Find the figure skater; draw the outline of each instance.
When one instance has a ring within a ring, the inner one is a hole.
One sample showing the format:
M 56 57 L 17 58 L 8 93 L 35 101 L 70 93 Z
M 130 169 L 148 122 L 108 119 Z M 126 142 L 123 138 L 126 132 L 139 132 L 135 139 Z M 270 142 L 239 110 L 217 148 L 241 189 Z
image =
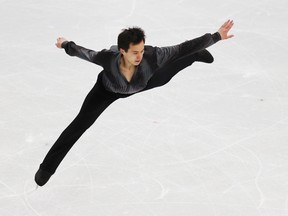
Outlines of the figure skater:
M 125 98 L 140 92 L 165 85 L 174 76 L 180 71 L 189 66 L 195 62 L 211 63 L 214 61 L 213 56 L 205 49 L 221 40 L 228 39 L 234 37 L 229 32 L 233 26 L 233 20 L 228 20 L 221 26 L 217 32 L 212 34 L 208 33 L 200 37 L 190 40 L 184 42 L 174 46 L 164 47 L 156 47 L 145 45 L 145 32 L 140 28 L 136 27 L 125 29 L 118 35 L 118 46 L 113 46 L 109 49 L 104 49 L 101 51 L 95 51 L 76 45 L 73 41 L 69 41 L 62 37 L 58 38 L 56 44 L 57 48 L 64 48 L 67 54 L 71 56 L 75 56 L 103 67 L 103 71 L 99 73 L 96 83 L 85 99 L 78 115 L 62 133 L 51 148 L 44 159 L 35 175 L 35 181 L 37 185 L 42 186 L 46 184 L 68 152 L 85 131 L 90 127 L 107 107 L 119 98 Z

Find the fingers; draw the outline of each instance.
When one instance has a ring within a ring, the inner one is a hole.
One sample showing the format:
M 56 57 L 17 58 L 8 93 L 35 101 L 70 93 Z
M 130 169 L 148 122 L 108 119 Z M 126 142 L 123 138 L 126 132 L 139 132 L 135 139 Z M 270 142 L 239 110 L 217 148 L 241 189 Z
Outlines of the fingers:
M 63 48 L 61 46 L 64 41 L 65 41 L 67 40 L 63 37 L 58 37 L 56 43 L 55 42 L 56 47 L 61 48 Z
M 229 20 L 228 19 L 227 27 L 229 30 L 233 27 L 234 23 L 232 19 L 231 21 Z
M 233 27 L 234 23 L 234 21 L 229 19 L 229 20 L 226 21 L 221 27 L 227 30 L 229 30 Z
M 222 25 L 218 31 L 220 33 L 221 37 L 221 39 L 228 39 L 234 37 L 234 35 L 232 34 L 228 34 L 229 30 L 230 31 L 234 24 L 233 20 L 229 20 L 231 19 L 228 20 Z
M 65 40 L 63 37 L 58 37 L 57 39 L 57 43 L 58 42 Z
M 232 35 L 229 35 L 228 34 L 227 39 L 229 39 L 233 37 L 234 37 L 233 33 Z
M 227 25 L 230 21 L 231 20 L 227 20 L 221 27 L 223 27 L 223 28 L 227 26 Z

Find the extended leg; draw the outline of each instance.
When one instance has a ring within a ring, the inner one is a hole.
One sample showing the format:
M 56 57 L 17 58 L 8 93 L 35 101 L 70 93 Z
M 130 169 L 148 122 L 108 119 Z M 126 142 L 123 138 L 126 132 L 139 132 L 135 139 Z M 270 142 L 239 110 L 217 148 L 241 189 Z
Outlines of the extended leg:
M 49 151 L 43 161 L 38 171 L 35 176 L 35 180 L 37 184 L 41 186 L 45 184 L 49 179 L 52 174 L 54 174 L 57 168 L 68 152 L 85 131 L 91 126 L 105 109 L 113 102 L 118 98 L 114 95 L 109 93 L 102 88 L 104 87 L 98 84 L 100 83 L 96 83 L 96 84 L 87 96 L 83 104 L 79 113 L 69 126 L 65 129 Z

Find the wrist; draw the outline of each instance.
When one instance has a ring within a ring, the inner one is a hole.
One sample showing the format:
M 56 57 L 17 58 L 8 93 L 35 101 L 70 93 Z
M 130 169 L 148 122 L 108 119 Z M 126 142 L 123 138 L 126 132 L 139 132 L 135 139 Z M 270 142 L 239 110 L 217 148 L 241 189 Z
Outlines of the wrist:
M 63 41 L 61 45 L 61 48 L 64 48 L 64 50 L 67 45 L 69 41 Z
M 222 39 L 221 35 L 219 31 L 215 32 L 213 35 L 212 33 L 212 38 L 214 42 L 215 43 L 221 40 L 222 40 Z

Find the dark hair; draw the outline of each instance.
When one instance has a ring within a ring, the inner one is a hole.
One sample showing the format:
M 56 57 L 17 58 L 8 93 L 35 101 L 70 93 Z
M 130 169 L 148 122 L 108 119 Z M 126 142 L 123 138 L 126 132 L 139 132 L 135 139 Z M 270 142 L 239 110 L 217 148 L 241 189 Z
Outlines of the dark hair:
M 131 43 L 134 45 L 139 44 L 142 40 L 145 44 L 145 34 L 143 30 L 141 28 L 137 27 L 132 27 L 134 28 L 123 29 L 121 33 L 118 36 L 118 47 L 119 51 L 121 47 L 123 50 L 124 48 L 125 52 L 127 52 Z

